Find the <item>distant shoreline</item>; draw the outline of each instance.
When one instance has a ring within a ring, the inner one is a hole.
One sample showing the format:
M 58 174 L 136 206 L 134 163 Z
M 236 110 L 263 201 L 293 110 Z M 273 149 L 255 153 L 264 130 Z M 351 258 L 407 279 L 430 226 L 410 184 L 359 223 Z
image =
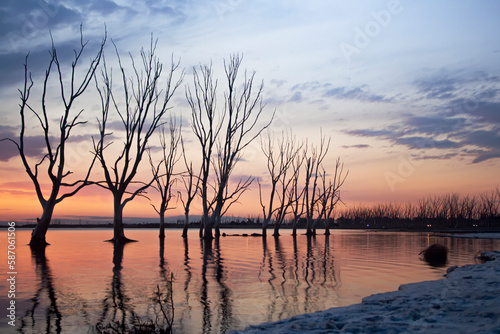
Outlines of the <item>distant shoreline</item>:
M 339 227 L 330 227 L 330 231 L 341 230 L 357 230 L 376 231 L 399 232 L 414 232 L 451 233 L 500 233 L 500 227 L 489 227 L 445 228 L 441 227 L 437 228 L 407 228 L 403 227 L 399 228 L 361 227 Z M 57 224 L 51 224 L 49 228 L 54 229 L 112 229 L 114 225 L 110 223 L 102 224 L 69 224 L 59 223 Z M 220 229 L 252 229 L 261 230 L 263 226 L 259 223 L 223 223 Z M 123 225 L 127 229 L 159 229 L 159 223 L 132 223 Z M 29 223 L 19 223 L 15 228 L 22 229 L 33 229 L 37 224 Z M 165 223 L 165 229 L 182 229 L 184 225 L 175 223 Z M 189 224 L 189 230 L 195 230 L 199 229 L 199 222 Z M 279 230 L 291 230 L 293 226 L 287 225 L 282 225 Z M 317 228 L 317 235 L 323 235 L 324 231 L 324 226 Z M 274 226 L 271 224 L 267 226 L 267 230 L 273 230 Z M 305 226 L 298 226 L 296 229 L 301 230 L 305 229 Z

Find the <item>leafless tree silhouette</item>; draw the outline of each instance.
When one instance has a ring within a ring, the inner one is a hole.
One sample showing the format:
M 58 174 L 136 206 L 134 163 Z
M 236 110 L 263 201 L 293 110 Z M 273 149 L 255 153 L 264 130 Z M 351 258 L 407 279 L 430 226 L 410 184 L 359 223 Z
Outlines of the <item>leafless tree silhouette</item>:
M 297 145 L 295 138 L 290 134 L 282 133 L 281 138 L 277 140 L 273 138 L 271 133 L 269 132 L 266 139 L 261 139 L 261 148 L 267 160 L 267 168 L 270 179 L 270 184 L 269 199 L 264 204 L 262 186 L 259 181 L 259 198 L 263 213 L 262 234 L 266 237 L 268 225 L 274 215 L 275 221 L 275 236 L 279 235 L 279 227 L 286 215 L 288 209 L 292 205 L 294 200 L 290 193 L 290 188 L 299 172 L 298 166 L 293 164 L 303 145 Z
M 193 71 L 194 77 L 193 88 L 188 88 L 186 94 L 187 99 L 192 111 L 192 128 L 201 146 L 202 158 L 200 188 L 203 210 L 204 238 L 209 239 L 213 238 L 212 230 L 215 225 L 217 235 L 221 217 L 224 212 L 224 206 L 230 205 L 235 202 L 253 181 L 252 177 L 240 180 L 233 189 L 229 191 L 230 177 L 237 163 L 242 157 L 243 150 L 270 125 L 274 114 L 270 121 L 261 126 L 258 122 L 264 109 L 262 98 L 263 84 L 259 85 L 254 92 L 254 73 L 249 75 L 245 72 L 241 88 L 237 86 L 237 80 L 242 57 L 234 54 L 225 65 L 225 74 L 227 81 L 227 91 L 225 91 L 223 108 L 217 108 L 217 93 L 218 81 L 214 79 L 212 66 L 200 66 L 199 71 L 194 67 Z M 212 179 L 214 196 L 209 195 L 209 184 Z
M 329 149 L 331 138 L 326 139 L 322 134 L 321 136 L 319 149 L 313 145 L 309 154 L 307 144 L 304 153 L 305 156 L 304 161 L 306 170 L 305 171 L 305 181 L 303 199 L 306 212 L 307 226 L 306 235 L 313 235 L 313 227 L 320 218 L 320 213 L 314 221 L 314 214 L 318 204 L 322 197 L 319 191 L 319 187 L 318 183 L 320 174 L 320 169 Z
M 100 94 L 102 110 L 102 118 L 98 119 L 100 136 L 94 143 L 94 149 L 98 159 L 102 166 L 105 180 L 97 182 L 98 185 L 111 191 L 113 198 L 114 217 L 113 221 L 114 229 L 112 241 L 118 243 L 131 241 L 125 237 L 123 222 L 123 210 L 127 203 L 139 196 L 145 196 L 145 192 L 153 183 L 158 175 L 159 165 L 154 173 L 153 177 L 147 181 L 136 181 L 137 172 L 148 146 L 148 142 L 155 131 L 164 124 L 163 120 L 164 116 L 170 109 L 169 102 L 182 80 L 183 72 L 175 82 L 174 75 L 180 63 L 172 61 L 164 83 L 163 70 L 163 66 L 155 54 L 158 41 L 152 38 L 149 51 L 141 50 L 141 69 L 136 64 L 133 58 L 130 54 L 133 72 L 132 76 L 128 77 L 121 61 L 118 49 L 114 44 L 123 85 L 122 91 L 123 95 L 119 98 L 114 91 L 111 74 L 105 61 L 102 73 L 102 87 L 96 79 L 96 86 Z M 113 143 L 107 143 L 106 138 L 111 134 L 107 129 L 110 108 L 115 110 L 125 133 L 123 145 L 118 155 L 111 164 L 105 154 L 106 149 Z
M 84 42 L 82 28 L 80 27 L 80 47 L 74 50 L 74 56 L 70 69 L 70 75 L 65 75 L 66 68 L 59 60 L 54 41 L 49 52 L 50 60 L 44 77 L 40 108 L 29 103 L 31 90 L 34 84 L 31 74 L 28 70 L 28 54 L 24 64 L 24 87 L 19 90 L 21 102 L 20 104 L 21 128 L 18 141 L 11 139 L 5 139 L 15 144 L 19 152 L 23 165 L 35 188 L 36 194 L 43 210 L 41 218 L 37 218 L 37 224 L 32 233 L 30 243 L 31 247 L 44 247 L 46 243 L 46 235 L 56 205 L 65 199 L 74 195 L 84 187 L 90 184 L 89 177 L 95 161 L 95 156 L 91 161 L 84 178 L 71 182 L 65 181 L 73 172 L 67 169 L 66 163 L 68 144 L 73 130 L 79 125 L 87 123 L 80 120 L 83 109 L 78 112 L 74 111 L 75 101 L 84 93 L 95 76 L 95 72 L 101 61 L 106 38 L 106 33 L 102 40 L 95 56 L 91 58 L 87 70 L 81 75 L 79 75 L 81 59 L 89 42 Z M 27 119 L 29 112 L 35 116 L 42 131 L 42 136 L 45 145 L 42 158 L 36 162 L 31 162 L 26 151 L 25 138 L 27 129 Z M 53 103 L 53 99 L 49 102 L 52 74 L 55 70 L 60 92 L 59 100 L 63 105 L 57 109 L 62 109 L 62 115 L 60 115 L 57 130 L 53 132 L 50 119 L 56 116 L 53 111 L 49 110 L 48 104 Z M 51 184 L 48 194 L 42 190 L 40 168 L 47 165 L 46 171 Z M 62 195 L 63 189 L 68 189 Z
M 340 202 L 342 202 L 341 197 L 340 190 L 344 183 L 348 175 L 348 171 L 344 171 L 344 165 L 339 158 L 337 158 L 333 172 L 330 178 L 327 178 L 327 173 L 323 167 L 322 172 L 320 175 L 322 193 L 319 197 L 321 198 L 320 203 L 321 209 L 319 210 L 323 216 L 325 227 L 325 235 L 330 235 L 329 223 L 336 206 Z
M 180 200 L 181 200 L 184 210 L 184 223 L 182 235 L 183 238 L 186 238 L 188 234 L 189 220 L 190 207 L 192 202 L 195 198 L 199 190 L 200 176 L 202 170 L 201 168 L 196 176 L 195 174 L 192 161 L 188 162 L 186 155 L 186 151 L 181 137 L 182 154 L 186 170 L 181 176 L 182 181 L 185 189 L 186 195 L 185 201 L 180 191 L 178 194 Z M 202 234 L 202 230 L 200 229 L 200 230 Z
M 160 130 L 159 138 L 162 151 L 162 159 L 159 164 L 159 168 L 153 161 L 151 154 L 148 154 L 153 175 L 156 175 L 155 180 L 155 188 L 160 192 L 160 204 L 158 208 L 153 204 L 152 205 L 155 211 L 159 214 L 160 220 L 160 225 L 159 238 L 165 238 L 165 214 L 168 209 L 169 204 L 172 197 L 172 189 L 176 179 L 174 168 L 180 158 L 178 150 L 179 143 L 181 139 L 181 130 L 174 118 L 171 117 L 169 124 L 169 137 L 168 139 L 163 126 Z
M 298 222 L 304 213 L 305 207 L 303 199 L 305 188 L 301 188 L 299 185 L 301 167 L 304 162 L 305 156 L 304 151 L 296 156 L 292 163 L 293 169 L 297 172 L 294 173 L 287 197 L 288 197 L 291 204 L 291 213 L 293 214 L 292 223 L 292 235 L 295 236 L 297 235 L 297 228 Z

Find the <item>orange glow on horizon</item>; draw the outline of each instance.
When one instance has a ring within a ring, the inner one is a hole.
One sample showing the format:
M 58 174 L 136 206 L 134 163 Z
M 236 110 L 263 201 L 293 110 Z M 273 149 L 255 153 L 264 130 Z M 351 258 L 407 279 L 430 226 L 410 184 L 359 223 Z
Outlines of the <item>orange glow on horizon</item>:
M 459 161 L 426 160 L 414 161 L 408 158 L 408 154 L 385 152 L 385 148 L 356 149 L 352 150 L 334 147 L 325 166 L 332 166 L 337 155 L 341 156 L 349 175 L 341 191 L 343 200 L 348 206 L 369 205 L 388 202 L 406 203 L 415 202 L 421 198 L 449 193 L 457 193 L 461 195 L 475 195 L 492 190 L 499 186 L 497 161 L 493 160 L 479 164 L 464 163 Z M 24 171 L 20 167 L 20 161 L 12 158 L 0 179 L 0 221 L 19 220 L 33 221 L 41 216 L 42 208 L 35 194 L 33 185 Z M 56 206 L 53 218 L 76 216 L 113 217 L 112 196 L 108 190 L 95 186 L 88 186 L 74 196 L 63 201 Z M 233 204 L 226 215 L 247 218 L 262 217 L 257 181 L 254 181 L 249 190 L 242 195 L 238 203 Z M 152 189 L 146 194 L 152 201 L 139 197 L 126 205 L 123 217 L 143 217 L 153 219 L 159 217 L 151 205 L 159 203 L 159 194 Z M 255 156 L 252 160 L 242 161 L 237 170 L 238 175 L 252 174 L 260 178 L 261 182 L 266 182 L 265 164 L 261 157 Z M 169 204 L 171 209 L 166 212 L 167 217 L 183 216 L 182 202 L 174 197 Z M 203 212 L 198 198 L 192 203 L 190 215 L 199 215 Z M 264 185 L 264 202 L 268 196 L 268 188 Z M 404 161 L 412 161 L 412 166 L 404 165 Z M 45 195 L 48 188 L 46 183 L 43 187 Z M 183 190 L 181 185 L 177 185 L 178 190 Z M 338 211 L 344 209 L 340 204 Z M 138 175 L 139 180 L 143 175 Z

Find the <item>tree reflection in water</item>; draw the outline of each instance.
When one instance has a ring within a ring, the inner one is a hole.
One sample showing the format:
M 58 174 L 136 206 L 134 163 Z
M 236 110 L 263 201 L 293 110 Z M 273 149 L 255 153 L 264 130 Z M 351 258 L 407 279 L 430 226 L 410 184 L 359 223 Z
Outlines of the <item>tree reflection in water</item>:
M 112 262 L 101 267 L 105 270 L 96 274 L 106 277 L 102 285 L 97 287 L 103 294 L 93 300 L 81 298 L 77 295 L 89 295 L 61 279 L 61 286 L 56 294 L 49 262 L 43 252 L 33 252 L 39 286 L 32 299 L 33 304 L 22 319 L 22 332 L 30 333 L 37 332 L 57 333 L 65 331 L 66 326 L 84 326 L 91 333 L 131 332 L 137 328 L 168 327 L 169 323 L 162 318 L 163 311 L 157 303 L 158 299 L 171 301 L 175 308 L 174 333 L 222 333 L 251 324 L 282 319 L 299 314 L 321 310 L 335 303 L 339 269 L 334 266 L 333 250 L 328 235 L 323 243 L 318 236 L 299 236 L 294 237 L 256 238 L 239 236 L 209 240 L 184 238 L 178 243 L 173 241 L 167 250 L 164 238 L 153 245 L 114 244 Z M 127 254 L 127 266 L 123 265 L 125 246 L 129 250 Z M 157 256 L 147 257 L 155 247 Z M 175 272 L 175 282 L 171 277 Z M 45 322 L 39 321 L 43 315 Z M 106 245 L 106 250 L 112 250 Z
M 224 260 L 221 255 L 220 244 L 220 239 L 216 237 L 215 244 L 215 264 L 216 280 L 219 286 L 219 295 L 220 311 L 219 315 L 220 317 L 219 321 L 220 325 L 219 327 L 221 332 L 225 332 L 232 328 L 235 323 L 235 320 L 233 316 L 232 298 L 232 294 L 230 289 L 226 283 L 227 279 L 227 274 L 224 268 Z
M 19 253 L 32 260 L 31 270 L 25 272 L 19 282 L 18 331 L 24 333 L 63 333 L 77 330 L 95 334 L 99 328 L 122 332 L 140 325 L 156 324 L 158 315 L 163 314 L 153 299 L 158 285 L 165 300 L 172 283 L 175 309 L 174 330 L 175 334 L 188 333 L 220 333 L 258 323 L 277 320 L 309 312 L 313 312 L 344 304 L 349 301 L 350 295 L 378 289 L 380 284 L 394 284 L 401 280 L 411 281 L 415 273 L 420 281 L 433 279 L 442 273 L 429 269 L 418 260 L 418 252 L 434 239 L 426 235 L 396 233 L 336 232 L 329 236 L 288 236 L 261 238 L 248 236 L 230 236 L 207 242 L 198 239 L 194 230 L 193 238 L 179 238 L 172 230 L 163 242 L 158 243 L 157 235 L 143 230 L 136 231 L 141 243 L 111 246 L 101 242 L 101 231 L 85 233 L 95 236 L 93 244 L 83 238 L 73 238 L 72 231 L 61 231 L 59 238 L 73 241 L 67 244 L 55 243 L 46 250 Z M 454 250 L 453 264 L 462 265 L 475 255 L 476 249 L 498 249 L 498 241 L 447 239 L 447 247 Z M 346 285 L 340 283 L 341 258 Z M 408 270 L 402 276 L 399 263 L 407 263 Z M 381 261 L 392 256 L 390 262 Z M 173 271 L 176 280 L 171 281 Z
M 292 236 L 292 255 L 284 249 L 280 238 L 274 238 L 274 252 L 269 252 L 267 240 L 263 238 L 263 257 L 258 276 L 261 280 L 266 277 L 269 288 L 268 304 L 264 321 L 274 321 L 303 313 L 318 311 L 318 305 L 327 298 L 331 300 L 336 298 L 335 289 L 339 283 L 339 277 L 334 265 L 334 261 L 329 244 L 329 236 L 325 236 L 324 249 L 320 249 L 316 241 L 316 236 L 306 236 L 307 240 L 305 254 L 300 253 L 297 241 L 298 236 Z
M 31 299 L 32 305 L 26 312 L 25 316 L 20 319 L 21 324 L 19 330 L 22 333 L 34 332 L 39 333 L 41 326 L 37 326 L 36 315 L 39 312 L 43 312 L 40 308 L 45 308 L 45 333 L 61 333 L 62 329 L 61 325 L 62 319 L 62 315 L 59 310 L 51 269 L 45 251 L 46 247 L 40 248 L 31 248 L 31 254 L 32 258 L 35 262 L 37 279 L 39 279 L 38 288 Z M 46 293 L 47 298 L 45 298 L 44 293 Z
M 192 271 L 189 254 L 189 247 L 188 238 L 183 238 L 184 255 L 183 262 L 184 277 L 185 277 L 183 288 L 184 297 L 183 300 L 183 308 L 177 314 L 181 313 L 179 319 L 175 319 L 181 330 L 188 326 L 191 321 L 191 312 L 193 308 L 190 304 L 190 284 L 193 276 Z
M 220 238 L 215 238 L 215 256 L 212 247 L 212 240 L 208 240 L 200 239 L 202 252 L 202 269 L 201 273 L 202 283 L 200 291 L 200 302 L 202 306 L 202 329 L 203 333 L 211 333 L 215 328 L 217 332 L 225 332 L 233 328 L 237 324 L 233 314 L 233 305 L 232 293 L 227 284 L 227 274 L 224 268 L 224 260 L 221 255 Z M 217 292 L 212 300 L 210 297 L 209 284 L 212 277 L 217 284 Z M 213 323 L 213 311 L 217 311 L 216 316 L 215 323 Z M 212 276 L 208 273 L 210 268 L 212 271 Z
M 105 297 L 102 302 L 102 310 L 100 318 L 96 326 L 97 331 L 115 330 L 122 333 L 126 332 L 130 324 L 134 323 L 136 317 L 131 299 L 126 295 L 126 291 L 123 285 L 121 272 L 125 243 L 115 243 L 113 247 L 113 273 L 110 288 L 107 292 Z

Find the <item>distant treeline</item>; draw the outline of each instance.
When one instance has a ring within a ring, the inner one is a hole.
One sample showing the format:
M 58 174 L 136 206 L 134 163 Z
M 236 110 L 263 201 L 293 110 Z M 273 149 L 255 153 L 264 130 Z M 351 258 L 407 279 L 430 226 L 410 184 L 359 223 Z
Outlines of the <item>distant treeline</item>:
M 500 187 L 474 196 L 469 195 L 461 196 L 455 193 L 438 196 L 430 196 L 420 199 L 415 203 L 386 203 L 369 206 L 360 206 L 348 207 L 340 213 L 337 223 L 338 228 L 412 228 L 417 229 L 434 228 L 457 228 L 500 227 Z

